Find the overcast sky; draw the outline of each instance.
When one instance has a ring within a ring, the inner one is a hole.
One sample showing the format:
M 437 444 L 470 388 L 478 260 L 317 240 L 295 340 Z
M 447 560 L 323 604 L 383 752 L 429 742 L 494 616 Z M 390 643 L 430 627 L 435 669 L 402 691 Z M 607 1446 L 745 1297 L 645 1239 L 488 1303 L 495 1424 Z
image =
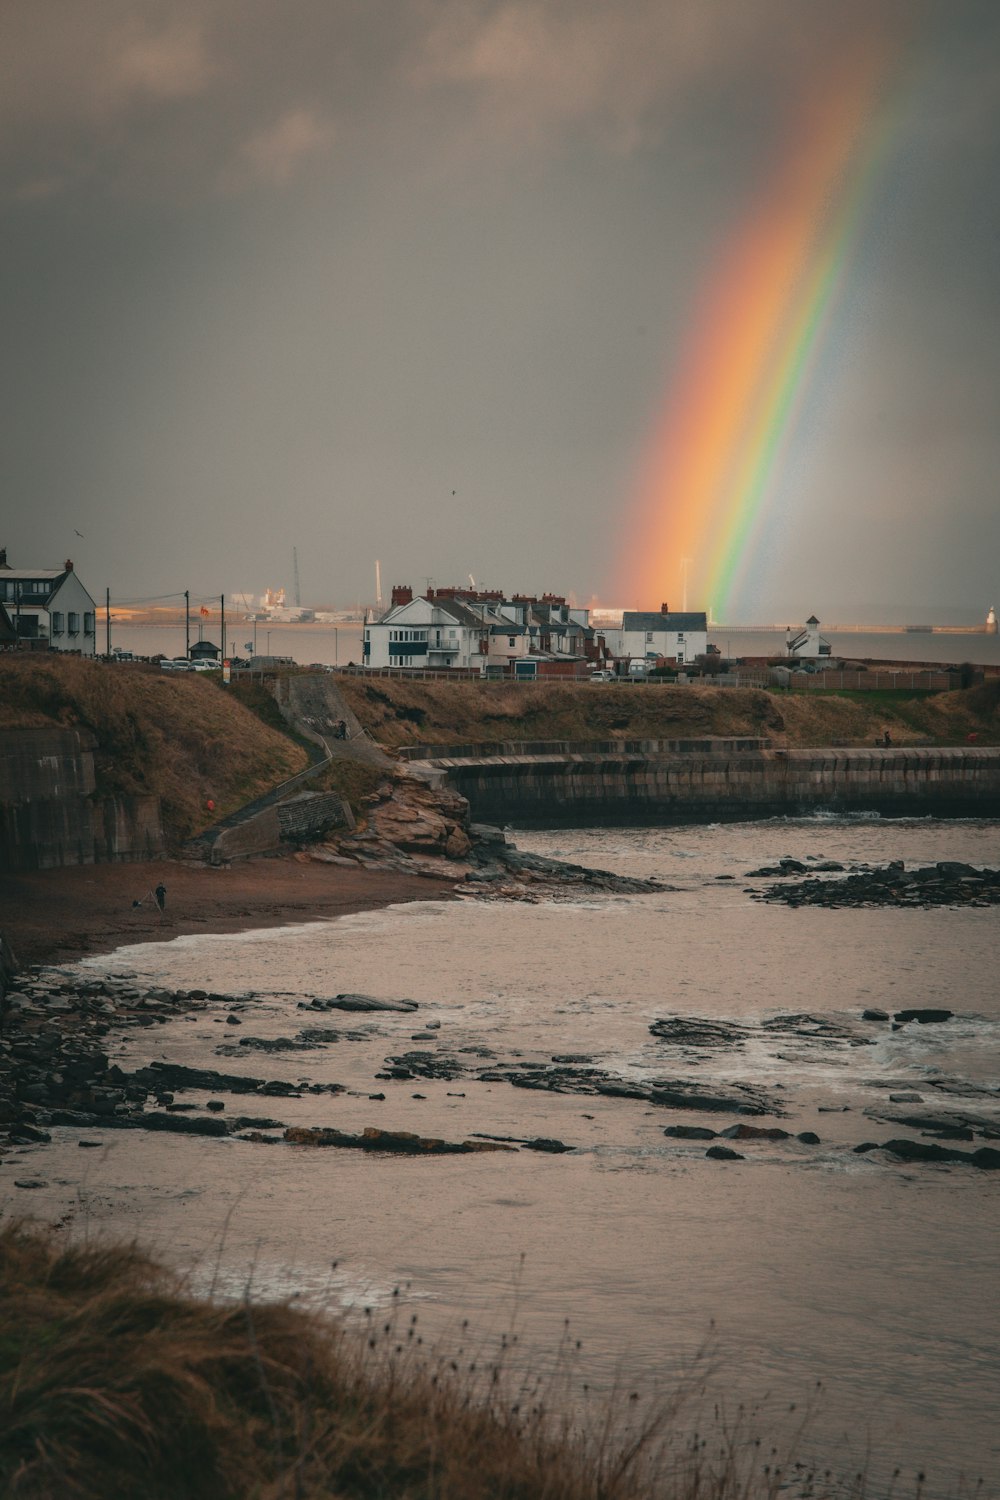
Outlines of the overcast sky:
M 737 611 L 742 619 L 928 617 L 965 606 L 978 618 L 1000 594 L 1000 336 L 1000 5 L 990 0 L 4 0 L 0 8 L 0 272 L 3 342 L 0 538 L 13 564 L 56 566 L 71 555 L 91 592 L 121 598 L 290 587 L 297 546 L 304 603 L 372 600 L 376 557 L 385 582 L 464 582 L 657 608 L 660 598 L 620 598 L 618 557 L 637 526 L 637 479 L 706 270 L 777 161 L 796 99 L 815 85 L 846 31 L 888 34 L 896 115 L 892 152 L 864 218 L 815 384 L 766 503 L 771 523 Z

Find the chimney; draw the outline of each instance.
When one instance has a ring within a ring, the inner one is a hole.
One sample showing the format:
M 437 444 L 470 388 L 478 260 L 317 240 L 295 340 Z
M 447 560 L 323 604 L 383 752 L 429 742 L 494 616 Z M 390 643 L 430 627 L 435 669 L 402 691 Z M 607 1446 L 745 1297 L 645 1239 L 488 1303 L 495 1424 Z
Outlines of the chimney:
M 660 612 L 665 615 L 670 613 L 669 604 L 666 602 L 661 603 Z
M 408 585 L 397 585 L 392 587 L 391 596 L 391 606 L 394 607 L 407 604 L 412 601 L 413 597 L 412 587 Z
M 72 572 L 74 568 L 73 560 L 67 559 L 64 564 L 64 570 L 67 572 Z
M 9 565 L 7 561 L 7 552 L 6 547 L 0 548 L 0 568 L 9 569 Z

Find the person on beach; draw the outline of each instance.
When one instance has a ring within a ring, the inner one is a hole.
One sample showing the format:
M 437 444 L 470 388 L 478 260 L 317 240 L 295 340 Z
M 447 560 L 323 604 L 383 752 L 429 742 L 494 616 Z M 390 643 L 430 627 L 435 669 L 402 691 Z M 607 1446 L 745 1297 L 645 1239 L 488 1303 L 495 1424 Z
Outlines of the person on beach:
M 157 905 L 161 913 L 165 908 L 165 903 L 166 889 L 162 881 L 157 886 L 154 893 Z

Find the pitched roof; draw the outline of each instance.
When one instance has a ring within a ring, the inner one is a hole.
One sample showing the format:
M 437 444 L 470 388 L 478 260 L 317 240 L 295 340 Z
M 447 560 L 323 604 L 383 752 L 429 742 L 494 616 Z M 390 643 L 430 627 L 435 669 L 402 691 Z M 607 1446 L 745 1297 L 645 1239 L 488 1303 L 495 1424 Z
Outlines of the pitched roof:
M 624 611 L 622 629 L 626 631 L 707 631 L 707 616 L 705 612 L 642 612 Z

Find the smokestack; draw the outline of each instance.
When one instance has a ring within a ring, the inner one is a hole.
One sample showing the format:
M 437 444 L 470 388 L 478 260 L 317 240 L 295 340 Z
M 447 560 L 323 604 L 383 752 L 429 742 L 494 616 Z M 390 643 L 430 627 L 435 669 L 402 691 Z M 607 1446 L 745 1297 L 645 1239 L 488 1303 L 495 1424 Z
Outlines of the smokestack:
M 397 585 L 392 587 L 391 596 L 391 605 L 394 607 L 406 604 L 412 601 L 413 597 L 412 587 L 408 585 Z
M 662 602 L 660 609 L 661 614 L 669 614 L 670 611 L 668 602 Z

